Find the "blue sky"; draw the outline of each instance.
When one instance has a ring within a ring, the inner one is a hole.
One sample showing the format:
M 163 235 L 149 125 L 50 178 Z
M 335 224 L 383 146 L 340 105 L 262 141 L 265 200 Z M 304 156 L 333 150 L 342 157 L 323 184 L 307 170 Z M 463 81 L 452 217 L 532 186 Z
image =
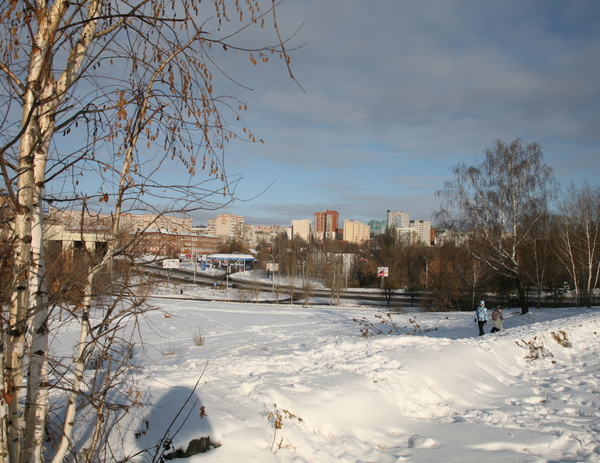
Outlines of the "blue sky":
M 313 218 L 316 211 L 337 210 L 341 219 L 384 220 L 388 209 L 408 212 L 411 218 L 428 220 L 440 204 L 435 194 L 451 176 L 451 168 L 459 163 L 478 164 L 496 139 L 509 142 L 519 137 L 525 142 L 539 142 L 557 178 L 563 185 L 586 180 L 597 186 L 600 170 L 600 3 L 596 0 L 471 0 L 288 0 L 277 10 L 282 35 L 294 34 L 287 47 L 303 46 L 292 52 L 292 69 L 302 89 L 290 77 L 279 59 L 257 67 L 225 63 L 223 67 L 248 88 L 223 86 L 248 104 L 246 121 L 256 136 L 266 144 L 231 143 L 226 153 L 228 175 L 243 175 L 235 193 L 240 199 L 224 210 L 193 213 L 196 223 L 203 224 L 221 211 L 245 216 L 246 223 L 289 225 L 292 219 Z M 268 40 L 274 42 L 273 30 L 264 31 Z

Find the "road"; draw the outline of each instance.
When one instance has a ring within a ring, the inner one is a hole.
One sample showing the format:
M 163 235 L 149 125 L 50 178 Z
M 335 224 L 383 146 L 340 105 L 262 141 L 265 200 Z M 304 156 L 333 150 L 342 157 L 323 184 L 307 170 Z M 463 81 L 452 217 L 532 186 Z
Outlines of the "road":
M 212 286 L 216 283 L 220 285 L 226 284 L 227 279 L 225 275 L 213 276 L 207 276 L 198 271 L 194 276 L 193 270 L 183 269 L 166 269 L 154 264 L 144 266 L 147 273 L 151 273 L 155 275 L 160 275 L 173 282 L 178 282 L 188 284 L 194 284 L 208 286 Z M 370 305 L 387 306 L 387 301 L 384 294 L 375 289 L 372 291 L 355 291 L 347 290 L 342 293 L 341 298 Z M 263 291 L 268 292 L 272 291 L 273 287 L 271 283 L 256 282 L 247 282 L 237 279 L 229 279 L 229 285 L 235 284 L 239 285 L 240 289 L 253 289 L 257 284 L 261 286 Z M 411 307 L 411 302 L 410 295 L 402 294 L 395 294 L 390 301 L 391 307 Z M 322 300 L 324 304 L 330 305 L 331 291 L 324 289 L 313 289 L 311 299 Z M 281 303 L 289 299 L 289 290 L 286 288 L 281 288 L 279 300 Z M 299 290 L 294 290 L 294 300 L 297 301 L 303 299 L 303 293 Z M 414 306 L 417 307 L 419 303 L 418 296 L 414 300 Z

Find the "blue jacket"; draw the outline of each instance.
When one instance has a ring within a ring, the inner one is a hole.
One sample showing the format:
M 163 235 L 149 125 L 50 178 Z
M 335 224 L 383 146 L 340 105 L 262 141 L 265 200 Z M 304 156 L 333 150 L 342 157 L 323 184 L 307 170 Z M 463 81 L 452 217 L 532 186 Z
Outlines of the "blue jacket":
M 476 321 L 487 321 L 488 318 L 487 313 L 487 308 L 484 306 L 478 306 L 476 310 Z

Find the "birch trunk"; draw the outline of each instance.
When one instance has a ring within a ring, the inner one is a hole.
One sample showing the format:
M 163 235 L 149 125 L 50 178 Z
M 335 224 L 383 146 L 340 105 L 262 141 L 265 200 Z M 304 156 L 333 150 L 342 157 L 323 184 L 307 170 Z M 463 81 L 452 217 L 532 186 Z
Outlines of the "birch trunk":
M 19 175 L 17 183 L 17 202 L 15 218 L 15 244 L 13 254 L 13 279 L 5 364 L 5 398 L 8 402 L 7 431 L 9 461 L 20 462 L 20 448 L 23 426 L 19 396 L 22 389 L 26 334 L 29 305 L 29 287 L 32 265 L 31 253 L 32 233 L 32 216 L 34 205 L 34 158 L 33 154 L 36 138 L 35 127 L 29 127 L 23 137 L 20 148 L 19 159 Z M 24 111 L 24 119 L 29 119 L 30 114 L 34 111 L 34 96 L 30 86 L 30 90 L 26 96 L 27 105 Z
M 43 461 L 42 445 L 48 407 L 47 377 L 48 315 L 43 244 L 43 217 L 42 213 L 46 163 L 51 139 L 54 134 L 55 112 L 68 89 L 75 79 L 91 36 L 77 42 L 70 60 L 58 82 L 53 81 L 53 49 L 58 31 L 69 2 L 56 1 L 50 8 L 47 2 L 40 1 L 37 5 L 39 14 L 36 18 L 39 22 L 34 46 L 30 55 L 26 88 L 23 98 L 22 125 L 24 130 L 19 149 L 19 168 L 17 184 L 17 203 L 15 219 L 15 233 L 16 243 L 13 254 L 14 276 L 5 363 L 6 373 L 5 389 L 8 403 L 7 422 L 7 448 L 10 462 L 33 463 Z M 23 373 L 26 366 L 28 371 L 26 391 L 28 406 L 22 411 L 19 398 L 24 378 Z

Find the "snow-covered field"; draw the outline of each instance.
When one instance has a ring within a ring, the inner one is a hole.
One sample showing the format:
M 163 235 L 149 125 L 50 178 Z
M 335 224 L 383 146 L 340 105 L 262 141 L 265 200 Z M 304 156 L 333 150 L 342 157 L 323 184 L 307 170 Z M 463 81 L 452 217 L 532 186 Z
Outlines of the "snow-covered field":
M 120 437 L 124 453 L 131 454 L 156 444 L 169 425 L 174 447 L 185 449 L 191 440 L 206 436 L 219 447 L 181 461 L 214 462 L 541 462 L 600 462 L 600 309 L 533 309 L 525 316 L 516 310 L 505 312 L 505 331 L 479 337 L 472 313 L 421 313 L 416 311 L 392 315 L 392 320 L 403 333 L 362 337 L 360 319 L 376 323 L 379 309 L 365 307 L 340 307 L 236 303 L 161 298 L 150 301 L 160 310 L 150 312 L 140 330 L 145 345 L 136 350 L 135 360 L 142 367 L 129 381 L 141 394 L 142 407 L 136 407 L 129 415 L 129 430 Z M 69 340 L 77 334 L 67 324 L 53 345 L 53 351 L 70 353 Z M 205 345 L 198 346 L 193 339 L 201 333 Z M 136 461 L 151 461 L 150 454 L 141 454 Z

